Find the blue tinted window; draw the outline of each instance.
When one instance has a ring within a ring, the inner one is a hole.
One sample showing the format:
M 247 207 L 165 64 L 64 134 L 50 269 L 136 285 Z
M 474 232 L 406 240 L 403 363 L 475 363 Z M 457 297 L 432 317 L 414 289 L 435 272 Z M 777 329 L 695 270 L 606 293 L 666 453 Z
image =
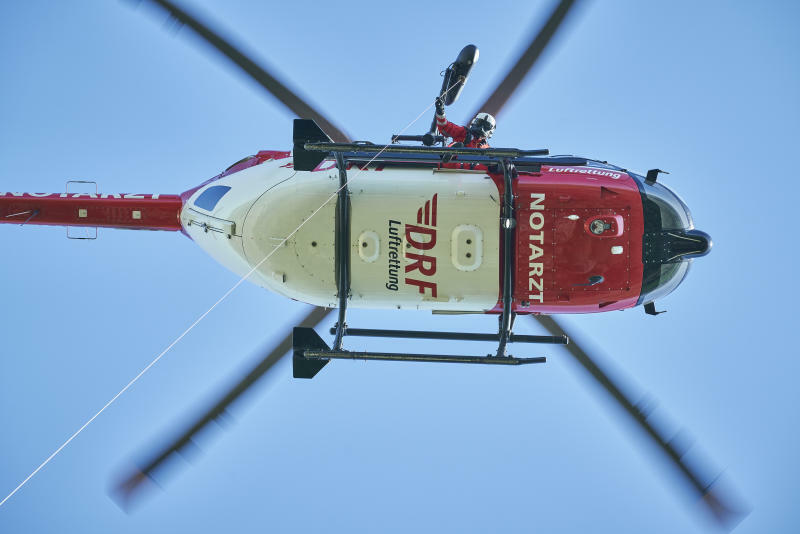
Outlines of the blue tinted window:
M 195 206 L 208 211 L 213 211 L 219 201 L 231 188 L 228 186 L 213 186 L 210 187 L 200 194 L 194 202 Z

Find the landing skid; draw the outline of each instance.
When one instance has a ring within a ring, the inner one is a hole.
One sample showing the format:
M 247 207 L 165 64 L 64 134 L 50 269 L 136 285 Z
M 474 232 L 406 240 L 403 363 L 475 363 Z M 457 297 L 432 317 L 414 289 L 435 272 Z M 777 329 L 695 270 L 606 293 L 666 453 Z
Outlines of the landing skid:
M 393 361 L 482 364 L 499 365 L 520 365 L 546 362 L 546 357 L 518 358 L 511 356 L 480 356 L 400 353 L 367 352 L 340 350 L 332 350 L 312 328 L 295 327 L 293 331 L 293 377 L 298 378 L 312 378 L 332 359 L 347 359 Z M 484 340 L 497 340 L 500 336 L 491 334 L 461 334 L 450 332 L 419 332 L 411 331 L 369 330 L 345 329 L 345 335 L 385 337 L 439 339 L 456 339 L 465 341 Z M 566 336 L 516 336 L 514 340 L 531 343 L 558 343 L 563 344 L 567 342 Z

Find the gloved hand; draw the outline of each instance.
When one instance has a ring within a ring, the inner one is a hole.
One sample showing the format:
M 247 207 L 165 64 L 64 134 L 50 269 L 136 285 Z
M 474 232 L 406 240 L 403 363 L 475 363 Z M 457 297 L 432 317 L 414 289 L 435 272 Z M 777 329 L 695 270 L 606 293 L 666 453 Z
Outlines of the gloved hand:
M 445 115 L 444 108 L 444 103 L 441 97 L 437 97 L 435 100 L 435 105 L 436 113 L 441 116 Z

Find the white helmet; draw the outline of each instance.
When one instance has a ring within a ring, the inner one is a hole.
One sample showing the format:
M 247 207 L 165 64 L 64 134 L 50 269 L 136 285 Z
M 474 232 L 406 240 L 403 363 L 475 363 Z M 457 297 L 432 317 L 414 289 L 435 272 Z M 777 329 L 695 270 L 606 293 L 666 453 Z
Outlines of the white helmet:
M 475 135 L 479 135 L 488 139 L 493 135 L 496 126 L 496 122 L 493 116 L 487 113 L 481 113 L 477 114 L 470 124 L 470 128 L 474 133 Z

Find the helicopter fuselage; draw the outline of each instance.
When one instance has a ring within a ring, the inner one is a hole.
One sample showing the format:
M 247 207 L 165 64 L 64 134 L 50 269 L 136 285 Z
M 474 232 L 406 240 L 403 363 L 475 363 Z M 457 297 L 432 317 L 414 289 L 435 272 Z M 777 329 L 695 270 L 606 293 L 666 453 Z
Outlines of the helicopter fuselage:
M 504 178 L 481 165 L 464 165 L 453 162 L 430 169 L 412 169 L 375 165 L 349 169 L 350 211 L 350 307 L 416 309 L 455 312 L 489 312 L 499 310 L 502 290 L 500 209 Z M 521 313 L 581 313 L 623 309 L 637 304 L 642 282 L 642 201 L 635 181 L 625 172 L 589 167 L 543 166 L 537 173 L 520 172 L 515 182 L 517 222 L 515 250 L 514 312 Z M 275 153 L 275 159 L 228 174 L 190 193 L 180 215 L 184 231 L 212 257 L 240 276 L 249 274 L 250 281 L 291 298 L 327 308 L 337 306 L 335 204 L 339 175 L 334 160 L 325 160 L 312 171 L 295 171 L 288 153 Z
M 396 160 L 370 164 L 348 163 L 349 237 L 336 230 L 336 199 L 340 175 L 335 160 L 325 159 L 310 171 L 296 170 L 291 152 L 262 151 L 181 195 L 73 193 L 0 193 L 0 222 L 12 223 L 182 231 L 224 267 L 256 284 L 293 299 L 324 307 L 337 307 L 337 239 L 349 239 L 349 306 L 359 308 L 416 309 L 450 313 L 498 313 L 502 310 L 504 242 L 500 225 L 504 188 L 503 172 L 490 165 L 453 161 L 419 166 Z M 586 313 L 624 309 L 653 300 L 673 290 L 685 276 L 691 256 L 705 254 L 712 244 L 705 234 L 695 231 L 687 207 L 667 188 L 617 167 L 586 159 L 584 165 L 571 165 L 556 158 L 514 174 L 513 185 L 515 224 L 511 255 L 513 263 L 513 312 L 518 313 Z

